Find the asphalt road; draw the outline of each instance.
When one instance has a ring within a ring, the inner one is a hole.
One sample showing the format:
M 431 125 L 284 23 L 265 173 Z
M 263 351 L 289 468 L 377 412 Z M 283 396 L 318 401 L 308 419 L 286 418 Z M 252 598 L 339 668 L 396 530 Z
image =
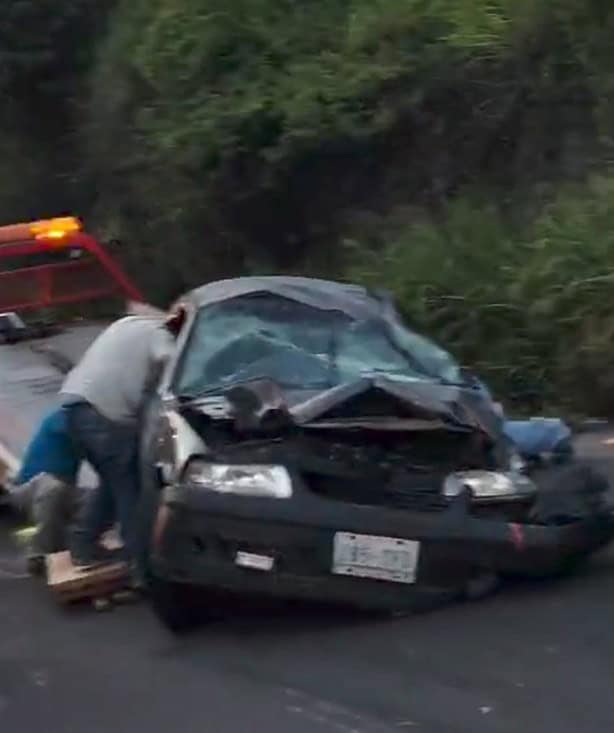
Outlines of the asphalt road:
M 426 614 L 388 620 L 310 610 L 253 615 L 247 607 L 236 619 L 218 622 L 180 641 L 163 631 L 144 605 L 123 607 L 104 615 L 85 610 L 66 612 L 57 608 L 37 581 L 18 577 L 21 567 L 7 540 L 6 526 L 0 526 L 0 730 L 9 732 L 84 733 L 388 733 L 406 731 L 435 733 L 612 733 L 614 726 L 614 550 L 603 552 L 582 575 L 562 581 L 515 585 L 484 601 L 451 606 Z M 614 475 L 614 451 L 594 436 L 582 441 L 582 448 Z

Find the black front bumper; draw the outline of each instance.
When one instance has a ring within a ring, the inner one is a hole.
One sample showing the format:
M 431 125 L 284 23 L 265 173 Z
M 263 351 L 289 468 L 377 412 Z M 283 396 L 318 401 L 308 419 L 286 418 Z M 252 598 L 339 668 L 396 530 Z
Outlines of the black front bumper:
M 610 512 L 564 526 L 527 525 L 473 517 L 462 497 L 443 512 L 421 513 L 347 504 L 300 492 L 289 500 L 251 499 L 221 495 L 182 485 L 165 490 L 157 535 L 151 557 L 151 569 L 159 578 L 233 592 L 351 604 L 368 608 L 411 608 L 464 593 L 469 580 L 484 572 L 538 576 L 556 574 L 608 543 L 614 534 L 614 520 Z M 334 534 L 339 531 L 420 541 L 420 552 L 415 582 L 410 584 L 332 574 Z M 275 558 L 272 570 L 247 569 L 236 564 L 237 551 Z

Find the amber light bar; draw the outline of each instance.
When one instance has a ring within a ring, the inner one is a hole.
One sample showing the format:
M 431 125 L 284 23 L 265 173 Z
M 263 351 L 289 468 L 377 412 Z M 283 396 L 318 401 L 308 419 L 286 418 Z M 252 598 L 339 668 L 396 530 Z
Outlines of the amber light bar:
M 49 241 L 58 244 L 71 235 L 82 231 L 82 225 L 79 219 L 72 217 L 60 217 L 51 219 L 11 225 L 0 227 L 0 245 L 29 241 Z

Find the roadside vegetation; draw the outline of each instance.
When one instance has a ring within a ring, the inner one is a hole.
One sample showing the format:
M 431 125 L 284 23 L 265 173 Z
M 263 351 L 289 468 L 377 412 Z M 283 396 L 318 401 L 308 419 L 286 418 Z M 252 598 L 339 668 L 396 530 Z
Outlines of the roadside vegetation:
M 184 288 L 210 278 L 249 272 L 295 272 L 356 279 L 393 290 L 411 322 L 439 339 L 518 407 L 529 410 L 562 409 L 569 413 L 614 414 L 611 360 L 614 324 L 609 300 L 614 277 L 614 171 L 611 166 L 614 119 L 614 10 L 602 0 L 18 0 L 6 0 L 0 32 L 0 147 L 5 165 L 0 175 L 0 216 L 6 221 L 64 211 L 81 213 L 102 236 L 122 240 L 125 261 L 156 302 L 163 303 Z

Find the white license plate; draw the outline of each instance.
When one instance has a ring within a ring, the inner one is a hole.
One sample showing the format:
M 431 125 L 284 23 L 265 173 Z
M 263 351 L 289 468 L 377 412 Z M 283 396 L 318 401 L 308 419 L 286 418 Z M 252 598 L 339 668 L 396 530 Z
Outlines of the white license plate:
M 274 557 L 263 555 L 241 551 L 237 551 L 235 558 L 235 562 L 238 566 L 255 570 L 268 572 L 272 570 L 274 565 Z
M 415 582 L 419 556 L 420 542 L 396 538 L 337 532 L 334 538 L 334 546 L 332 572 L 339 575 L 377 579 L 393 582 L 410 584 Z

